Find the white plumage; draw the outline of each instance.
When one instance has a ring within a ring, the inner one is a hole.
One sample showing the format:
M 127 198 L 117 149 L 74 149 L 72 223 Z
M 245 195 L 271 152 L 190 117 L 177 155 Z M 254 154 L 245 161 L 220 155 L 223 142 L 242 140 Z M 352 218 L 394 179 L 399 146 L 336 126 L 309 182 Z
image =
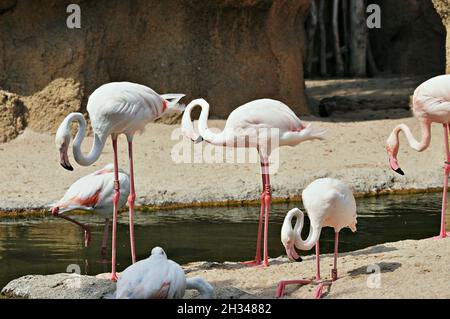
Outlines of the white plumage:
M 135 263 L 123 271 L 117 282 L 116 299 L 179 299 L 184 296 L 186 288 L 195 289 L 199 289 L 203 297 L 212 298 L 213 289 L 211 285 L 199 277 L 187 279 L 183 270 L 178 264 L 173 261 L 168 259 L 163 249 L 159 247 L 154 247 L 150 257 Z

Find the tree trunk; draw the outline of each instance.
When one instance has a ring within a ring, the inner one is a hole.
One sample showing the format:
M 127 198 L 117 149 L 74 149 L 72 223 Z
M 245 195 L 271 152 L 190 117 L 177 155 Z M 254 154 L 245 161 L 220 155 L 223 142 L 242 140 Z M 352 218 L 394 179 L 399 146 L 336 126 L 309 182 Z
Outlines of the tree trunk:
M 370 74 L 370 76 L 376 76 L 379 72 L 378 68 L 377 68 L 375 60 L 373 55 L 372 52 L 370 40 L 369 38 L 367 41 L 367 59 L 368 71 Z
M 365 0 L 350 0 L 350 75 L 358 77 L 365 77 L 367 73 L 366 71 L 367 57 L 367 31 L 365 15 Z
M 349 73 L 349 60 L 350 62 L 349 55 L 349 37 L 350 39 L 349 31 L 348 10 L 348 0 L 342 0 L 342 10 L 343 30 L 343 41 L 342 45 L 346 48 L 346 53 L 344 53 L 345 59 L 344 69 L 344 73 L 347 74 Z
M 326 31 L 325 27 L 324 14 L 325 0 L 320 0 L 319 4 L 318 17 L 319 26 L 320 34 L 320 75 L 323 77 L 327 75 L 327 69 L 326 48 Z
M 307 47 L 306 72 L 307 76 L 311 76 L 312 74 L 313 61 L 314 57 L 315 39 L 316 32 L 317 26 L 317 7 L 316 2 L 317 1 L 313 0 L 311 4 L 308 22 L 307 29 L 307 42 L 308 40 Z
M 344 67 L 341 53 L 340 49 L 339 28 L 339 0 L 333 0 L 333 13 L 332 24 L 333 28 L 334 44 L 335 57 L 336 69 L 336 75 L 339 76 L 343 76 L 344 74 Z

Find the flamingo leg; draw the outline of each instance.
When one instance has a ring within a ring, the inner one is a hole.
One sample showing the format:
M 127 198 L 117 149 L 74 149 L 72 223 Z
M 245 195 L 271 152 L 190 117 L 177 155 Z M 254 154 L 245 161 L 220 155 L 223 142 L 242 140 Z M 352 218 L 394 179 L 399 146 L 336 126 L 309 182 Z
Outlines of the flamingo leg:
M 54 209 L 53 211 L 52 209 L 52 214 L 57 217 L 64 219 L 81 227 L 84 231 L 84 244 L 87 248 L 91 241 L 91 232 L 90 228 L 86 225 L 79 222 L 61 213 L 61 214 L 58 213 L 58 209 Z
M 335 232 L 335 236 L 334 251 L 334 260 L 332 272 L 332 281 L 336 281 L 338 276 L 337 273 L 337 264 L 338 250 L 339 232 Z
M 135 247 L 134 236 L 134 211 L 135 201 L 136 193 L 135 195 L 134 176 L 133 164 L 132 145 L 132 140 L 130 137 L 128 140 L 129 157 L 130 167 L 130 193 L 128 198 L 129 214 L 130 240 L 132 260 L 133 265 L 136 261 Z
M 117 136 L 113 136 L 112 141 L 114 153 L 114 184 L 113 207 L 113 215 L 112 238 L 112 273 L 111 280 L 116 282 L 118 278 L 116 272 L 116 243 L 117 221 L 117 213 L 118 205 L 120 194 L 120 188 L 118 174 L 117 146 Z
M 101 254 L 104 259 L 105 259 L 106 255 L 107 243 L 109 231 L 109 225 L 110 221 L 107 217 L 105 220 L 105 222 L 103 234 L 101 248 Z
M 434 239 L 440 239 L 445 238 L 450 235 L 450 233 L 446 233 L 445 217 L 445 213 L 447 201 L 448 182 L 450 170 L 450 159 L 449 142 L 448 138 L 449 132 L 449 123 L 443 125 L 444 129 L 444 146 L 446 158 L 444 170 L 444 183 L 442 201 L 441 217 L 441 221 L 440 232 L 438 236 L 434 237 Z
M 264 260 L 263 265 L 264 267 L 268 266 L 267 238 L 268 226 L 268 217 L 270 206 L 270 202 L 271 198 L 270 193 L 270 185 L 268 167 L 268 162 L 265 158 L 261 158 L 261 170 L 263 190 L 260 198 L 261 202 L 260 211 L 260 215 L 258 229 L 256 247 L 255 259 L 247 262 L 243 262 L 242 264 L 253 266 L 259 266 L 261 263 L 261 247 L 262 231 L 263 219 L 264 221 Z

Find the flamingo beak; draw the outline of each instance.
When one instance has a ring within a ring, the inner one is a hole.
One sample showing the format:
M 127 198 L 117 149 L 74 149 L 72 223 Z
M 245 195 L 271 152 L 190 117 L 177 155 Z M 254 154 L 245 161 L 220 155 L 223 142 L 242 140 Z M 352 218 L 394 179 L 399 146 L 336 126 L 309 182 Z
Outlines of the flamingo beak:
M 70 163 L 68 157 L 67 151 L 67 147 L 62 147 L 60 151 L 60 163 L 62 167 L 66 169 L 66 170 L 73 171 L 73 168 Z
M 204 140 L 202 136 L 198 136 L 198 138 L 194 140 L 193 139 L 194 144 L 196 144 L 200 143 Z
M 289 243 L 285 245 L 286 252 L 288 257 L 291 261 L 300 262 L 302 261 L 302 258 L 299 256 L 294 247 L 294 245 L 293 243 Z
M 399 166 L 397 158 L 392 155 L 388 155 L 389 161 L 390 166 L 392 170 L 393 170 L 397 173 L 401 175 L 405 175 L 404 174 L 403 170 Z

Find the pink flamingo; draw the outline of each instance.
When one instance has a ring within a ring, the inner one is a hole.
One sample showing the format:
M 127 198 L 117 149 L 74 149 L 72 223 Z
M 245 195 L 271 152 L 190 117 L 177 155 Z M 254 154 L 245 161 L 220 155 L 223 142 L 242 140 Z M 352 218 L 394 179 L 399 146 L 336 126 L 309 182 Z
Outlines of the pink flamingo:
M 177 103 L 185 95 L 181 94 L 172 94 L 160 95 L 148 87 L 138 84 L 127 82 L 113 82 L 101 86 L 92 93 L 88 100 L 87 109 L 91 122 L 94 135 L 94 140 L 91 150 L 88 155 L 84 155 L 81 150 L 81 145 L 86 133 L 86 121 L 81 113 L 71 113 L 63 121 L 57 130 L 55 142 L 60 154 L 60 162 L 63 167 L 69 170 L 73 170 L 68 157 L 68 149 L 71 138 L 70 130 L 72 122 L 78 122 L 79 128 L 75 137 L 72 148 L 75 161 L 82 166 L 88 166 L 94 163 L 99 157 L 109 136 L 111 136 L 114 153 L 114 183 L 113 210 L 112 267 L 112 280 L 117 281 L 116 268 L 116 237 L 117 211 L 120 194 L 120 183 L 118 173 L 117 146 L 117 138 L 119 134 L 125 134 L 128 142 L 130 169 L 130 193 L 128 199 L 130 226 L 130 235 L 132 262 L 136 260 L 134 240 L 134 232 L 133 221 L 135 196 L 132 144 L 134 134 L 138 131 L 142 131 L 148 123 L 172 113 L 181 113 L 184 108 Z
M 84 230 L 85 240 L 85 247 L 90 243 L 91 233 L 89 227 L 65 215 L 64 213 L 75 210 L 94 211 L 100 215 L 105 217 L 105 224 L 101 248 L 102 256 L 106 255 L 106 242 L 108 237 L 109 219 L 113 205 L 112 201 L 114 193 L 114 164 L 108 164 L 102 169 L 81 178 L 71 185 L 64 195 L 59 201 L 52 205 L 51 211 L 53 215 L 67 220 L 79 226 Z M 126 203 L 130 190 L 129 175 L 119 168 L 119 181 L 122 189 L 118 203 L 118 210 Z
M 413 111 L 414 115 L 419 121 L 422 133 L 422 137 L 420 142 L 416 140 L 408 126 L 404 124 L 400 124 L 395 127 L 387 140 L 385 147 L 388 155 L 390 167 L 396 172 L 403 176 L 404 174 L 398 163 L 397 156 L 399 149 L 399 132 L 403 130 L 411 148 L 419 152 L 426 150 L 429 146 L 431 141 L 431 125 L 433 122 L 443 124 L 444 132 L 444 145 L 446 160 L 444 163 L 444 182 L 442 204 L 440 233 L 434 239 L 444 238 L 450 235 L 445 228 L 445 212 L 449 173 L 450 173 L 450 156 L 448 140 L 450 117 L 450 75 L 442 75 L 430 79 L 418 86 L 415 91 L 413 97 Z
M 196 99 L 188 104 L 182 119 L 182 131 L 184 135 L 197 143 L 203 140 L 214 145 L 234 147 L 256 147 L 260 156 L 263 190 L 261 196 L 260 216 L 257 236 L 256 251 L 255 259 L 244 264 L 253 265 L 261 265 L 261 259 L 260 255 L 261 249 L 262 222 L 264 218 L 264 253 L 263 266 L 268 267 L 268 247 L 267 242 L 269 213 L 271 201 L 271 193 L 269 175 L 269 159 L 274 143 L 273 139 L 277 138 L 276 146 L 294 146 L 307 140 L 322 139 L 327 130 L 315 130 L 311 124 L 305 125 L 288 106 L 279 101 L 268 99 L 255 100 L 241 106 L 232 111 L 227 120 L 224 130 L 220 133 L 214 133 L 208 127 L 207 123 L 209 112 L 209 104 L 203 99 Z M 194 131 L 191 116 L 191 111 L 195 106 L 200 106 L 202 110 L 199 118 L 198 127 L 200 135 Z
M 356 208 L 356 203 L 351 190 L 342 182 L 338 180 L 329 178 L 322 178 L 314 181 L 303 190 L 302 195 L 302 200 L 310 221 L 310 230 L 306 240 L 302 240 L 301 233 L 304 222 L 304 214 L 300 209 L 296 208 L 289 211 L 286 216 L 282 227 L 281 236 L 281 240 L 286 250 L 289 259 L 297 261 L 301 260 L 295 249 L 308 250 L 316 245 L 316 275 L 315 280 L 297 280 L 281 281 L 278 286 L 276 296 L 278 298 L 284 295 L 285 286 L 291 284 L 299 284 L 303 285 L 312 284 L 318 285 L 315 294 L 316 299 L 321 298 L 323 287 L 332 285 L 332 282 L 337 280 L 337 267 L 338 245 L 339 233 L 342 228 L 349 227 L 354 233 L 356 230 L 357 219 Z M 332 281 L 321 281 L 320 270 L 320 263 L 319 240 L 322 227 L 333 227 L 335 231 L 334 260 L 334 266 L 332 270 Z M 293 230 L 292 225 L 292 220 L 295 215 L 296 223 Z
M 214 288 L 206 281 L 200 277 L 187 278 L 181 266 L 172 260 L 167 259 L 167 255 L 161 247 L 156 247 L 152 249 L 151 256 L 130 266 L 122 272 L 117 282 L 117 287 L 115 295 L 116 299 L 178 299 L 183 298 L 186 289 L 197 289 L 200 293 L 200 297 L 204 299 L 209 299 L 213 298 Z

